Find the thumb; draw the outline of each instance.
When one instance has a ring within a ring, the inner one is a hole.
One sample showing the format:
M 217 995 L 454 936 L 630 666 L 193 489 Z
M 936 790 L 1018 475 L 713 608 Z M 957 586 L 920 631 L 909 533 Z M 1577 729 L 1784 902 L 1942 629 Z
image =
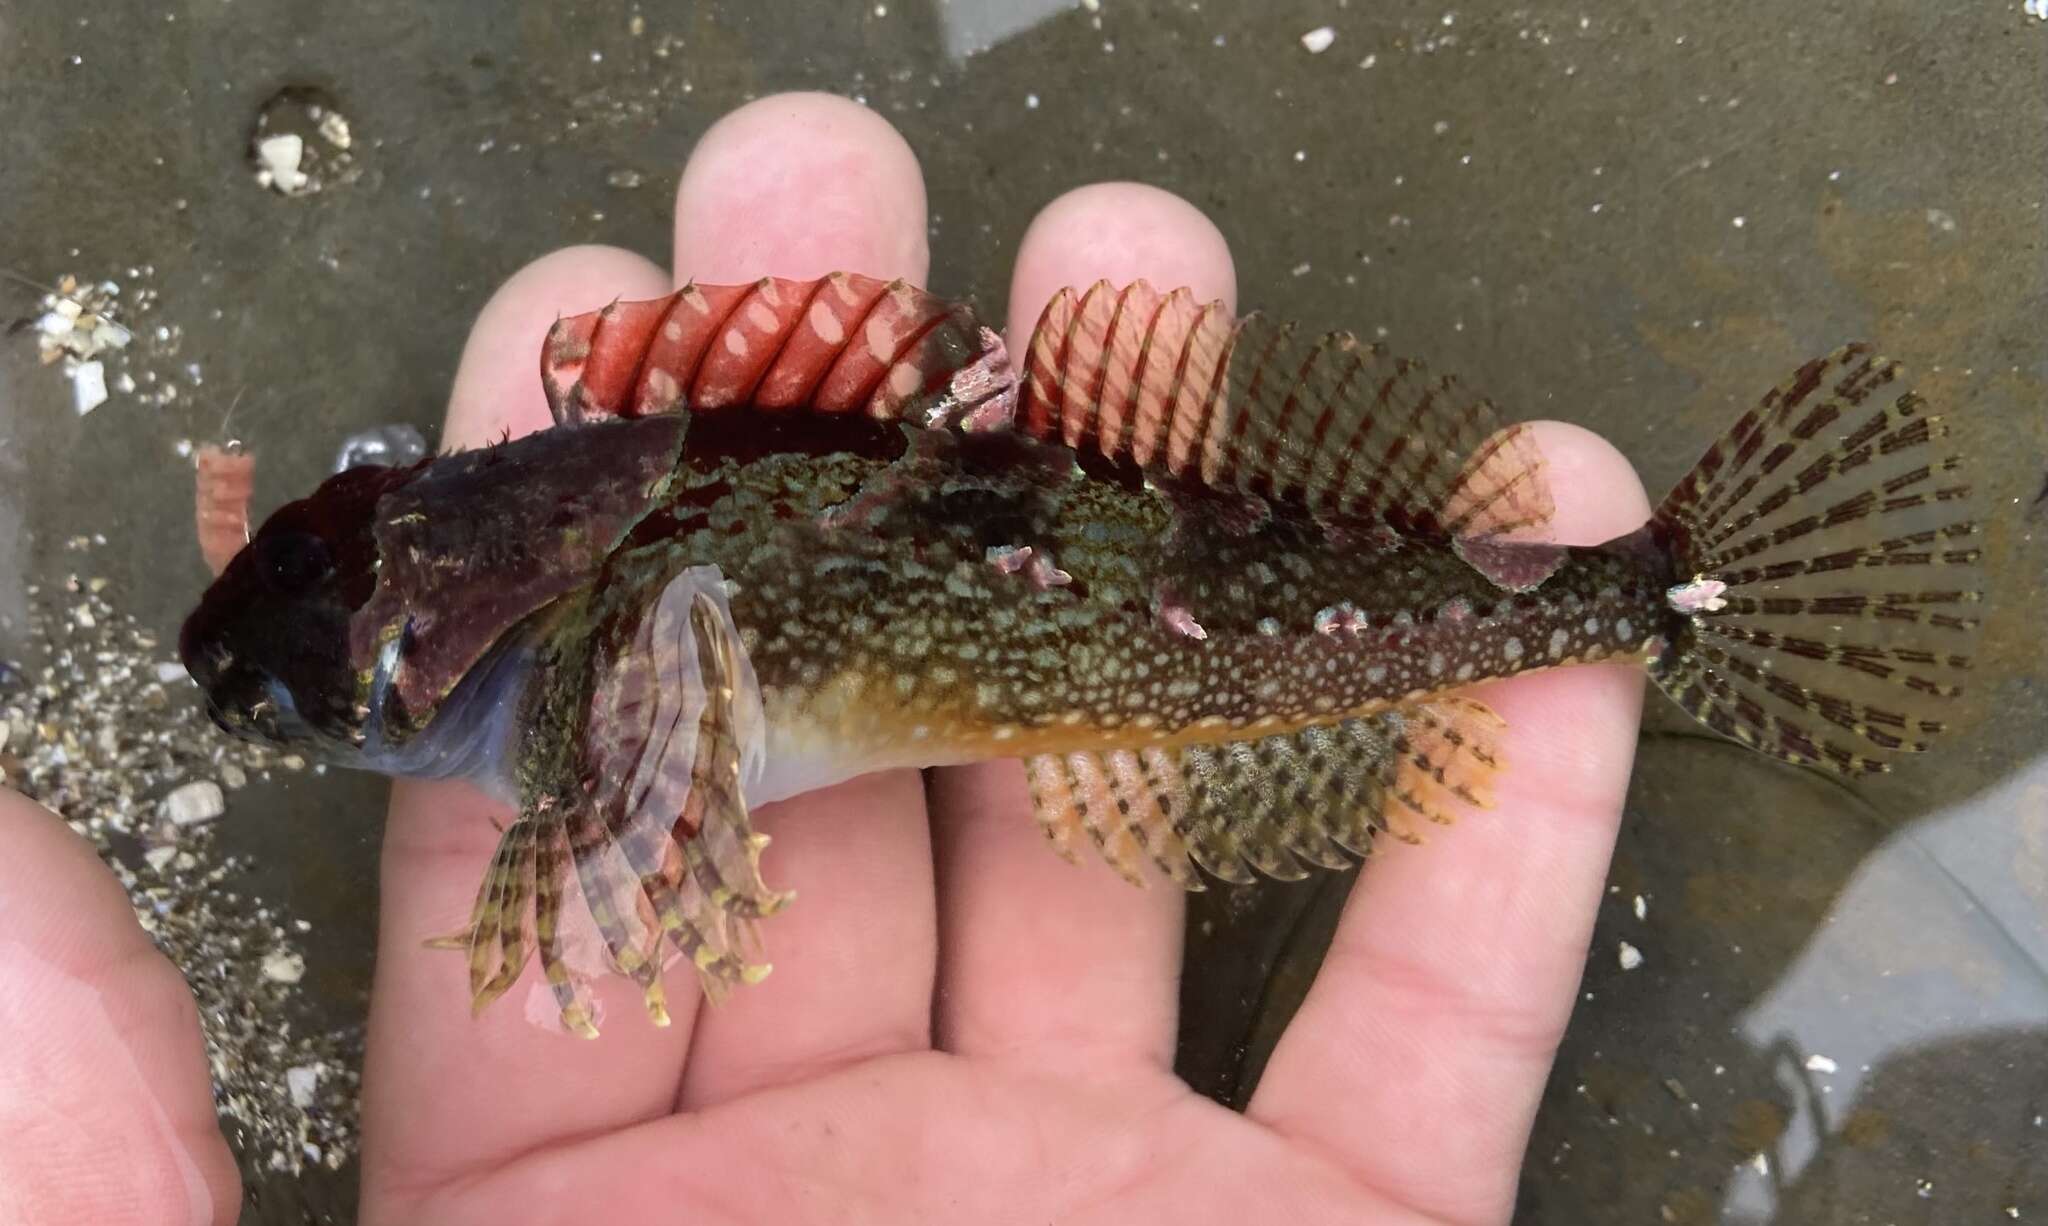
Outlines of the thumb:
M 88 846 L 53 815 L 14 793 L 0 794 L 0 995 L 0 1184 L 0 1222 L 232 1224 L 241 1208 L 238 1173 L 217 1125 L 194 1002 L 182 979 L 137 926 L 129 902 Z

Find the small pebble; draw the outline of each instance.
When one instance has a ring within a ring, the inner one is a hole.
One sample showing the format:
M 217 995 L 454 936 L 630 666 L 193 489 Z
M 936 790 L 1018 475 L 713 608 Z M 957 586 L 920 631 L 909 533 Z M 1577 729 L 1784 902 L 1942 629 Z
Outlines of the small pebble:
M 1618 961 L 1621 968 L 1625 971 L 1631 971 L 1641 966 L 1644 960 L 1643 953 L 1630 943 L 1624 941 L 1619 943 L 1618 954 Z
M 164 806 L 166 814 L 174 824 L 185 826 L 206 822 L 221 816 L 225 808 L 224 796 L 219 785 L 208 780 L 197 780 L 177 787 L 165 797 Z
M 266 978 L 276 982 L 289 984 L 298 983 L 305 973 L 304 959 L 295 953 L 274 951 L 264 957 L 261 966 L 262 973 Z
M 396 423 L 363 430 L 346 438 L 339 449 L 331 471 L 338 472 L 365 465 L 402 466 L 413 463 L 424 457 L 427 449 L 424 438 L 416 428 L 407 423 Z
M 260 165 L 259 182 L 287 195 L 301 194 L 309 179 L 300 169 L 305 147 L 303 138 L 295 133 L 286 133 L 264 138 L 257 143 L 256 150 Z
M 1324 26 L 1310 30 L 1300 36 L 1300 42 L 1305 49 L 1312 54 L 1319 54 L 1327 50 L 1335 41 L 1336 33 L 1332 27 Z
M 1809 1056 L 1805 1062 L 1805 1068 L 1809 1071 L 1826 1074 L 1832 1074 L 1838 1071 L 1838 1066 L 1835 1061 L 1823 1055 L 1815 1054 Z
M 286 1072 L 286 1079 L 289 1095 L 294 1106 L 304 1109 L 314 1104 L 321 1068 L 317 1065 L 302 1065 L 289 1068 Z
M 76 413 L 82 416 L 89 413 L 107 400 L 108 394 L 103 363 L 97 360 L 79 363 L 72 372 Z

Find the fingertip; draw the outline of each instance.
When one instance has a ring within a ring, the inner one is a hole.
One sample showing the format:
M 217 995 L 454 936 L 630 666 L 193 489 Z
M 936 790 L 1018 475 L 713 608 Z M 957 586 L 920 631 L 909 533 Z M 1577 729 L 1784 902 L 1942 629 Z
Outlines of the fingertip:
M 893 125 L 869 109 L 844 98 L 817 92 L 790 92 L 765 97 L 729 113 L 707 130 L 689 156 L 678 186 L 674 230 L 675 278 L 716 283 L 743 282 L 770 275 L 806 280 L 839 270 L 924 284 L 929 266 L 925 185 L 917 156 Z
M 1510 802 L 1564 814 L 1590 814 L 1598 831 L 1611 832 L 1630 773 L 1643 696 L 1643 670 L 1634 662 L 1615 661 L 1529 673 L 1494 683 L 1474 692 L 1508 722 L 1505 744 L 1513 764 L 1502 793 Z M 1629 460 L 1605 438 L 1586 428 L 1559 420 L 1529 422 L 1555 509 L 1541 535 L 1554 542 L 1582 547 L 1602 544 L 1641 528 L 1652 514 L 1648 497 Z M 1575 712 L 1570 722 L 1555 719 L 1559 711 Z
M 1603 827 L 1618 810 L 1630 771 L 1643 691 L 1642 669 L 1634 663 L 1618 661 L 1532 673 L 1493 683 L 1477 693 L 1508 722 L 1507 742 L 1515 759 L 1508 789 L 1522 804 L 1595 815 Z M 1527 423 L 1543 461 L 1543 473 L 1554 504 L 1553 516 L 1539 531 L 1548 540 L 1570 545 L 1595 546 L 1632 532 L 1648 521 L 1652 510 L 1643 486 L 1628 459 L 1600 434 L 1569 422 L 1542 420 Z M 1578 713 L 1565 725 L 1553 718 L 1557 710 Z
M 658 266 L 636 253 L 604 245 L 583 245 L 560 249 L 532 261 L 508 278 L 490 298 L 471 327 L 453 385 L 441 442 L 442 450 L 475 447 L 495 440 L 508 431 L 516 437 L 544 427 L 551 421 L 538 372 L 542 343 L 557 318 L 599 308 L 614 300 L 656 298 L 669 292 L 668 279 Z
M 1070 190 L 1045 206 L 1032 221 L 1020 243 L 1008 302 L 1011 351 L 1019 353 L 1046 302 L 1062 288 L 1107 280 L 1117 285 L 1145 278 L 1163 292 L 1186 285 L 1201 301 L 1220 299 L 1234 311 L 1236 300 L 1235 269 L 1226 238 L 1200 209 L 1172 192 L 1137 182 L 1101 182 Z
M 1544 462 L 1544 473 L 1556 507 L 1546 535 L 1555 543 L 1571 545 L 1598 545 L 1639 528 L 1649 519 L 1651 510 L 1646 492 L 1630 461 L 1605 438 L 1586 428 L 1562 421 L 1541 420 L 1528 423 Z

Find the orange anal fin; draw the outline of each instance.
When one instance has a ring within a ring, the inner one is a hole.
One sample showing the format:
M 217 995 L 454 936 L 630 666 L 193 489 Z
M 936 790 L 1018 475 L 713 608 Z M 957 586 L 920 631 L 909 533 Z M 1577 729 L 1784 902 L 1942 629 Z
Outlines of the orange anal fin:
M 1497 739 L 1504 722 L 1485 705 L 1463 697 L 1444 697 L 1362 718 L 1259 739 L 1184 747 L 1037 756 L 1027 762 L 1038 819 L 1068 858 L 1084 832 L 1120 875 L 1142 884 L 1141 865 L 1148 858 L 1169 878 L 1193 890 L 1202 887 L 1189 862 L 1228 882 L 1248 883 L 1256 873 L 1283 881 L 1301 878 L 1309 866 L 1338 869 L 1369 853 L 1378 832 L 1418 843 L 1420 825 L 1452 822 L 1466 807 L 1490 807 L 1502 761 Z
M 1467 808 L 1490 808 L 1494 804 L 1496 777 L 1504 767 L 1497 738 L 1505 722 L 1486 705 L 1466 697 L 1442 697 L 1392 712 L 1399 726 L 1392 743 L 1395 751 L 1389 795 L 1389 813 L 1432 824 L 1449 825 Z M 1420 842 L 1419 831 L 1395 821 L 1389 827 L 1405 841 Z

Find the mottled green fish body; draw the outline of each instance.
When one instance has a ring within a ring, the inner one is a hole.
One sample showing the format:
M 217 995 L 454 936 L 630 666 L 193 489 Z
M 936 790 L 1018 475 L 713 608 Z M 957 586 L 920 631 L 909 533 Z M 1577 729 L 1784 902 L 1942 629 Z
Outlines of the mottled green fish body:
M 548 342 L 542 376 L 562 424 L 534 436 L 400 470 L 352 470 L 274 515 L 187 620 L 180 650 L 224 728 L 397 774 L 471 776 L 518 805 L 462 941 L 478 1006 L 509 988 L 535 950 L 570 1029 L 595 1033 L 583 976 L 568 964 L 561 927 L 572 876 L 611 958 L 664 1021 L 660 968 L 670 952 L 690 958 L 711 992 L 758 977 L 751 925 L 788 901 L 764 884 L 748 807 L 876 769 L 1023 758 L 1041 823 L 1063 851 L 1087 841 L 1133 881 L 1153 870 L 1190 888 L 1349 862 L 1380 836 L 1488 803 L 1500 721 L 1465 688 L 1532 670 L 1627 657 L 1709 726 L 1775 758 L 1854 773 L 1923 747 L 1960 684 L 1983 593 L 1967 498 L 1941 422 L 1882 359 L 1855 345 L 1803 367 L 1732 428 L 1638 531 L 1594 548 L 1540 543 L 1551 505 L 1534 436 L 1455 384 L 1341 334 L 1316 336 L 1140 285 L 1062 293 L 1045 312 L 1018 367 L 966 309 L 900 285 L 839 277 L 704 288 L 563 320 Z

